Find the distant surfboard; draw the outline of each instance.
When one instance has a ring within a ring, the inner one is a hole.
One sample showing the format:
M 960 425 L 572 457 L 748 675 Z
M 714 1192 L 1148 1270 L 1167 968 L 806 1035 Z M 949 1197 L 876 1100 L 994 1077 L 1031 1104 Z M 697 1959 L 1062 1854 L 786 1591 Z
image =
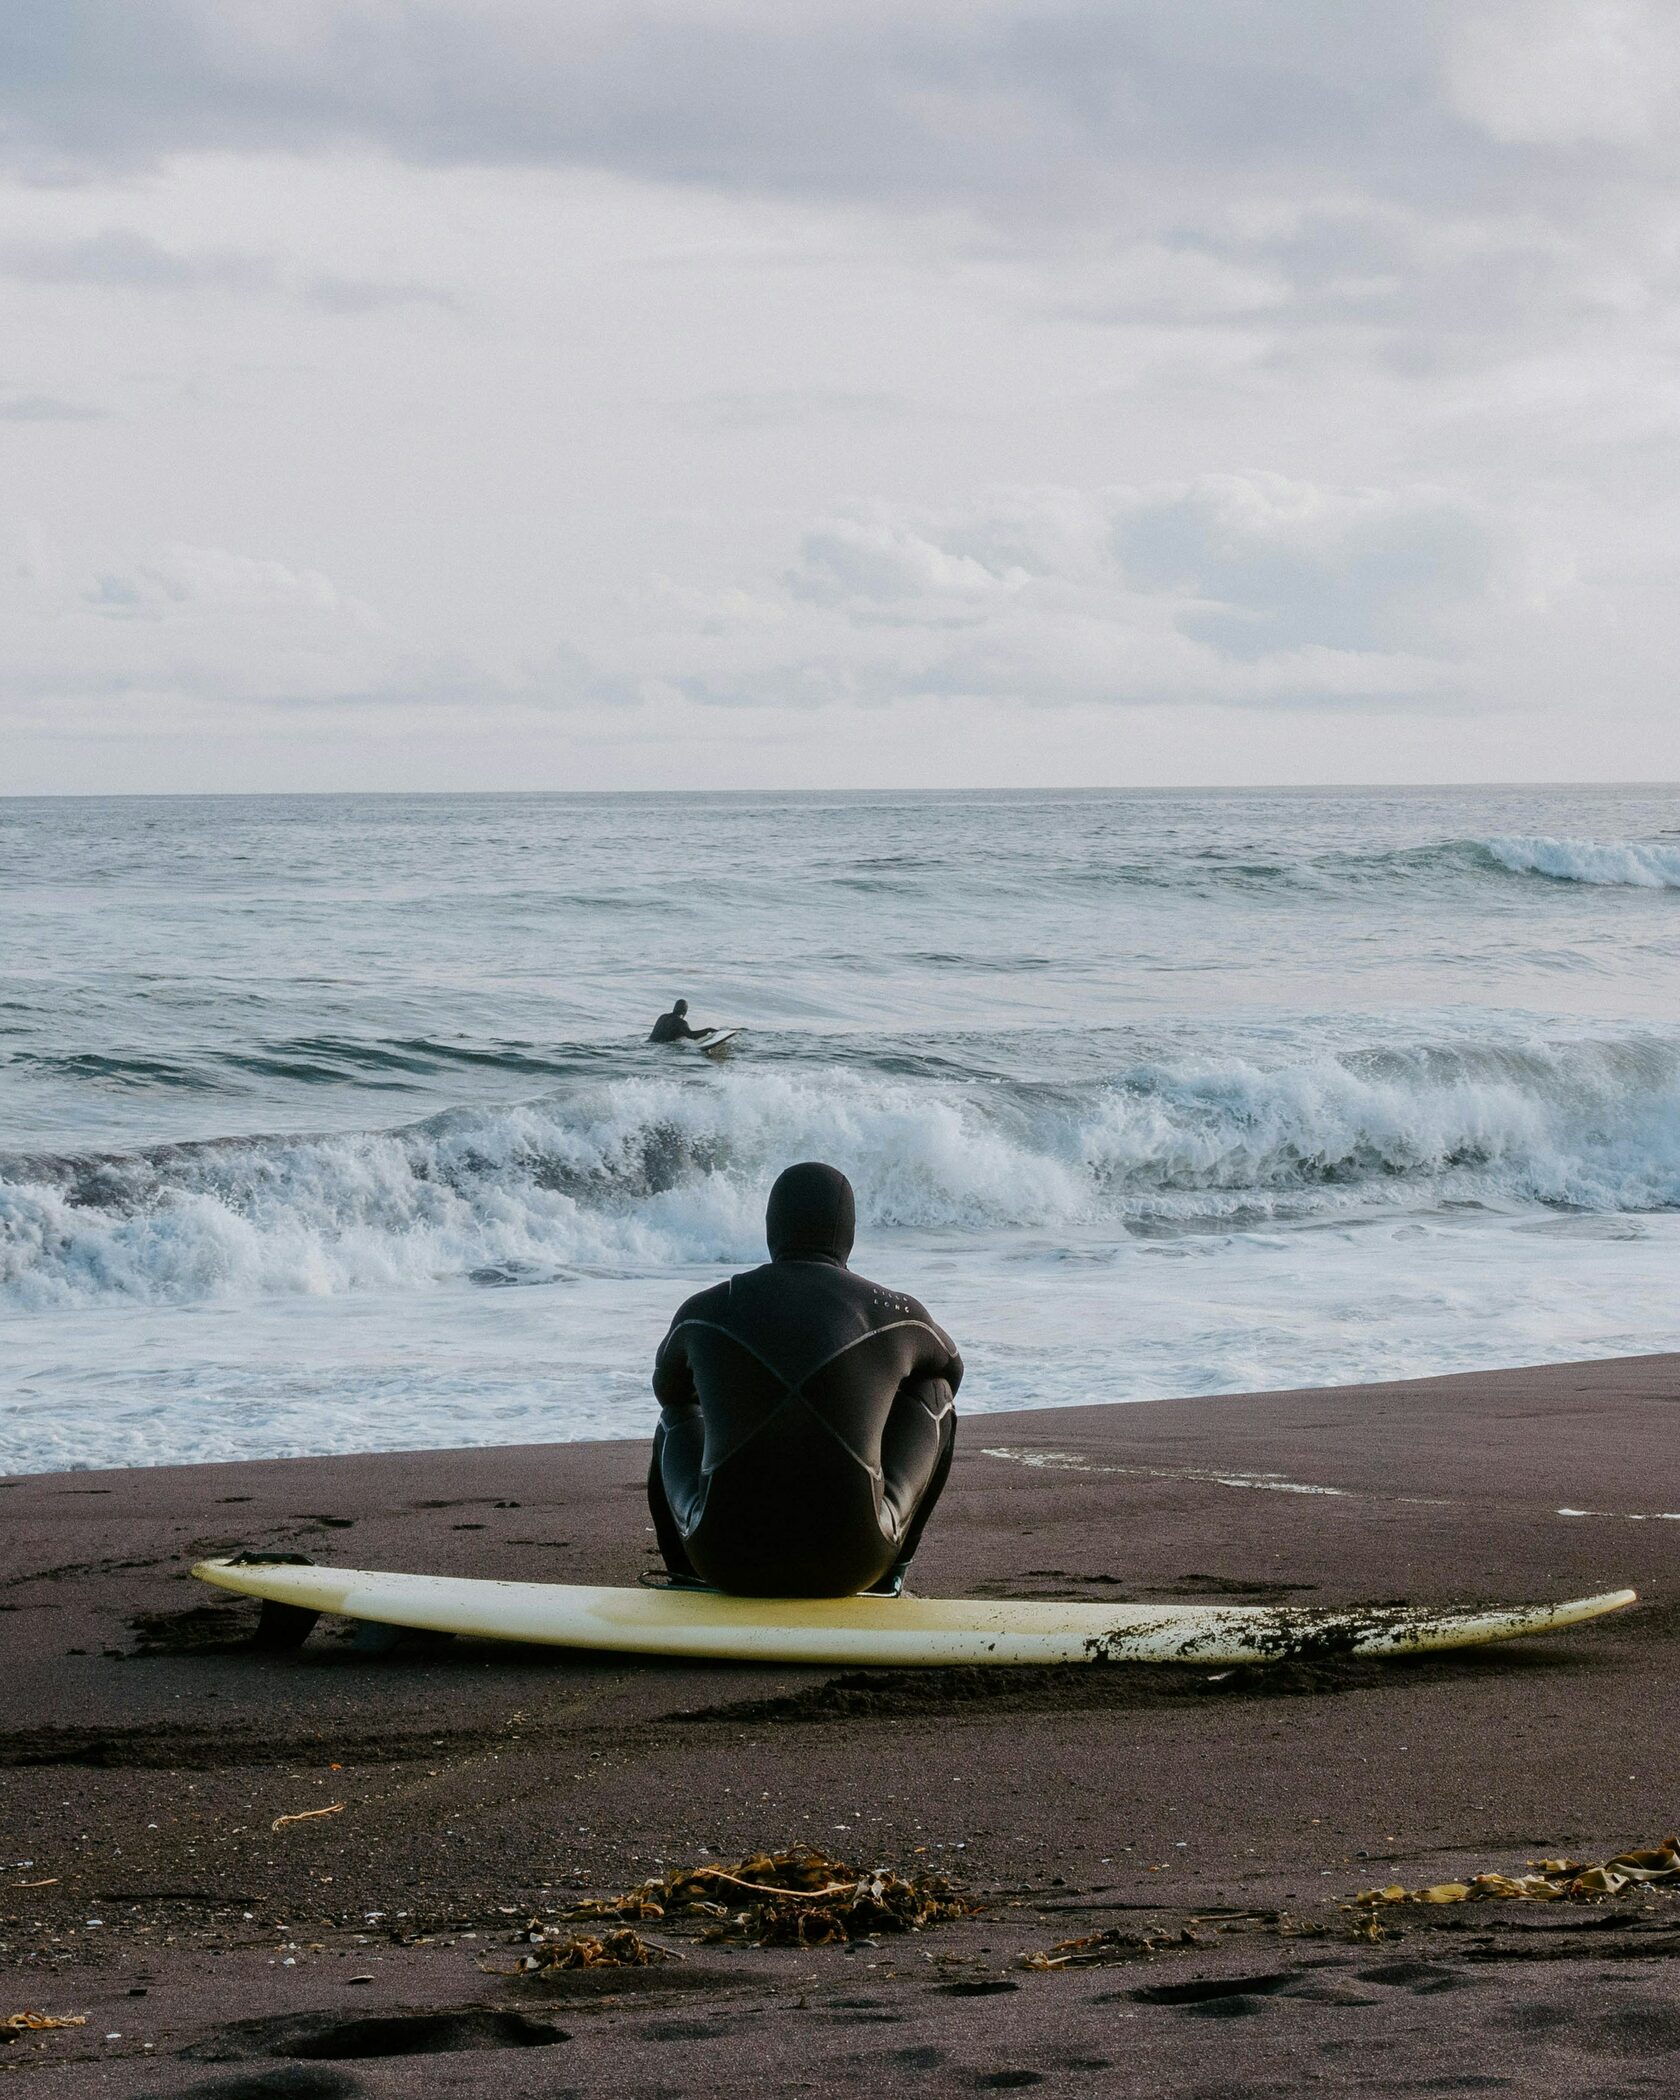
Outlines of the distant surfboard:
M 1636 1593 L 1626 1589 L 1578 1600 L 1439 1612 L 1401 1605 L 1348 1611 L 1210 1603 L 1185 1606 L 1029 1600 L 943 1600 L 865 1596 L 837 1599 L 761 1599 L 698 1591 L 594 1587 L 373 1572 L 253 1559 L 201 1561 L 192 1573 L 210 1584 L 286 1607 L 300 1615 L 300 1639 L 314 1613 L 448 1634 L 618 1652 L 836 1666 L 1159 1662 L 1230 1666 L 1342 1655 L 1391 1656 L 1458 1648 L 1559 1630 L 1633 1604 Z
M 732 1053 L 730 1047 L 744 1031 L 738 1026 L 716 1032 L 697 1046 L 703 1054 L 709 1057 L 726 1057 Z

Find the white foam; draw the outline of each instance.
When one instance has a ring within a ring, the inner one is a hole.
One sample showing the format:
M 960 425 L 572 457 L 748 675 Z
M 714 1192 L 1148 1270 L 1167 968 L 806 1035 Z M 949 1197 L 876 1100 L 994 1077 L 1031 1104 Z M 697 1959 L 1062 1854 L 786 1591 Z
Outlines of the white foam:
M 1488 1211 L 1456 1211 L 1425 1223 L 1400 1217 L 1300 1231 L 1220 1232 L 1161 1240 L 1116 1235 L 1108 1228 L 980 1235 L 911 1232 L 863 1243 L 860 1267 L 920 1296 L 960 1341 L 968 1368 L 959 1405 L 971 1446 L 993 1441 L 972 1418 L 999 1410 L 1327 1385 L 1680 1348 L 1680 1317 L 1672 1282 L 1680 1256 L 1680 1213 L 1650 1218 L 1634 1239 L 1608 1241 L 1576 1217 L 1541 1235 Z M 656 1414 L 648 1376 L 659 1339 L 684 1294 L 727 1273 L 720 1266 L 572 1276 L 550 1285 L 490 1292 L 456 1280 L 418 1297 L 412 1288 L 194 1304 L 114 1302 L 44 1319 L 0 1316 L 0 1349 L 10 1374 L 0 1392 L 0 1472 L 305 1453 L 541 1442 L 581 1437 L 648 1437 Z
M 1593 885 L 1662 889 L 1680 889 L 1680 846 L 1628 841 L 1599 842 L 1543 836 L 1505 836 L 1486 839 L 1484 848 L 1501 865 L 1514 873 L 1535 873 L 1557 880 Z
M 1076 1454 L 1033 1448 L 997 1446 L 983 1448 L 981 1456 L 1017 1463 L 1029 1468 L 1166 1480 L 1193 1480 L 1232 1489 L 1266 1491 L 1312 1496 L 1347 1497 L 1347 1489 L 1295 1481 L 1275 1473 L 1189 1466 L 1152 1466 L 1096 1462 Z
M 1233 1057 L 1137 1067 L 1104 1084 L 1045 1091 L 834 1070 L 820 1074 L 769 1071 L 600 1083 L 519 1107 L 453 1113 L 396 1133 L 218 1143 L 108 1161 L 14 1163 L 0 1185 L 0 1303 L 20 1312 L 115 1300 L 185 1303 L 411 1288 L 481 1270 L 540 1276 L 601 1267 L 634 1270 L 759 1259 L 763 1197 L 776 1172 L 795 1158 L 827 1157 L 851 1175 L 869 1232 L 1201 1228 L 1479 1204 L 1506 1211 L 1552 1206 L 1627 1213 L 1680 1206 L 1680 1047 L 1649 1038 L 1528 1045 L 1394 1049 L 1265 1065 Z

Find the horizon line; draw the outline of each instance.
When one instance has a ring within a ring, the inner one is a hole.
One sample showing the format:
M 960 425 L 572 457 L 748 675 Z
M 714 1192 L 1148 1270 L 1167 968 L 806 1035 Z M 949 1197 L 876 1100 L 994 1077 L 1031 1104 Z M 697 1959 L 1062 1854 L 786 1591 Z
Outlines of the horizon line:
M 1510 779 L 1480 780 L 1212 783 L 1188 781 L 1168 784 L 908 787 L 898 786 L 777 787 L 541 788 L 241 788 L 0 790 L 0 805 L 59 801 L 473 799 L 531 800 L 640 798 L 697 799 L 792 797 L 922 798 L 1066 796 L 1131 796 L 1286 794 L 1346 794 L 1521 791 L 1588 792 L 1611 790 L 1658 792 L 1680 790 L 1680 779 L 1563 781 Z

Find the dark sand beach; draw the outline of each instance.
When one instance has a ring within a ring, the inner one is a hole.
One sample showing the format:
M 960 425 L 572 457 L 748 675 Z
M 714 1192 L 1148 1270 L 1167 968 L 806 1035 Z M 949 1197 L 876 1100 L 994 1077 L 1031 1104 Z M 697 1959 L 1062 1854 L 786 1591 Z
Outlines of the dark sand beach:
M 453 1642 L 361 1654 L 328 1623 L 296 1654 L 249 1651 L 254 1608 L 191 1582 L 190 1561 L 238 1545 L 297 1551 L 325 1561 L 516 1578 L 630 1582 L 652 1563 L 639 1444 L 578 1444 L 30 1477 L 0 1485 L 0 2019 L 28 2007 L 87 2023 L 9 2042 L 0 2069 L 45 2096 L 539 2095 L 1040 2090 L 1140 2094 L 1671 2092 L 1680 2074 L 1680 1914 L 1668 1896 L 1349 1910 L 1361 1888 L 1432 1883 L 1564 1853 L 1590 1862 L 1663 1837 L 1680 1818 L 1676 1431 L 1680 1357 L 1651 1357 L 1381 1385 L 965 1419 L 950 1489 L 916 1570 L 924 1593 L 1353 1603 L 1549 1599 L 1636 1585 L 1637 1609 L 1564 1635 L 1427 1661 L 1284 1668 L 1268 1677 L 1138 1669 L 893 1674 L 666 1664 Z M 519 1973 L 526 1926 L 675 1867 L 800 1844 L 854 1863 L 955 1876 L 981 1910 L 915 1933 L 811 1949 L 704 1943 L 679 1919 L 641 1928 L 685 1957 L 653 1968 Z M 1104 1962 L 1035 1970 L 1023 1958 L 1110 1929 Z

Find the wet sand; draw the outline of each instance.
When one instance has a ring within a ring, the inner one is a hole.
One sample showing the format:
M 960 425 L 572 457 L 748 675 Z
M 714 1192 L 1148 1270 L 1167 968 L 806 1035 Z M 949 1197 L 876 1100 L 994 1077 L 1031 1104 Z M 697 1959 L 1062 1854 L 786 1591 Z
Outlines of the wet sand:
M 654 1663 L 453 1642 L 363 1654 L 327 1624 L 295 1655 L 244 1648 L 255 1608 L 204 1590 L 184 1570 L 204 1553 L 257 1545 L 345 1563 L 531 1579 L 630 1582 L 654 1561 L 636 1444 L 575 1445 L 30 1477 L 0 1488 L 0 2008 L 87 2014 L 87 2025 L 0 2045 L 0 2069 L 42 2096 L 201 2095 L 203 2100 L 351 2100 L 362 2094 L 828 2093 L 997 2090 L 1222 2096 L 1325 2092 L 1667 2092 L 1680 2068 L 1680 1905 L 1661 1897 L 1589 1905 L 1490 1903 L 1385 1915 L 1377 1942 L 1344 1905 L 1374 1883 L 1424 1884 L 1560 1852 L 1591 1860 L 1664 1836 L 1680 1817 L 1676 1796 L 1680 1357 L 1653 1357 L 1387 1385 L 965 1419 L 950 1488 L 916 1571 L 924 1593 L 1349 1603 L 1553 1599 L 1634 1584 L 1638 1609 L 1565 1635 L 1434 1660 L 1225 1677 L 1138 1669 L 894 1674 Z M 524 1924 L 674 1866 L 798 1843 L 853 1861 L 958 1875 L 985 1910 L 913 1935 L 811 1950 L 704 1945 L 673 1925 L 646 1927 L 686 1957 L 651 1969 L 515 1975 Z M 1022 1957 L 1112 1927 L 1130 1937 L 1106 1965 L 1030 1970 Z

